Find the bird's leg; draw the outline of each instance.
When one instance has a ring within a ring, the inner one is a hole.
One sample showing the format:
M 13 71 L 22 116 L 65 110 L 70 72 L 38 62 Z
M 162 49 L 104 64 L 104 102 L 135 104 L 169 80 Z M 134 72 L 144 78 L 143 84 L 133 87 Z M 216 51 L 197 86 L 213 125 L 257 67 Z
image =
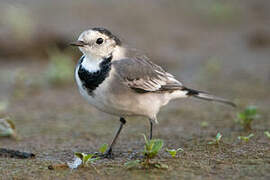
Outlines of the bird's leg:
M 120 117 L 120 126 L 117 131 L 109 147 L 109 148 L 104 155 L 104 157 L 108 158 L 112 156 L 112 149 L 115 144 L 118 137 L 123 127 L 123 126 L 126 122 L 126 120 L 124 118 Z
M 150 133 L 149 138 L 151 141 L 152 137 L 153 125 L 153 123 L 151 119 L 150 119 L 149 118 L 150 126 Z

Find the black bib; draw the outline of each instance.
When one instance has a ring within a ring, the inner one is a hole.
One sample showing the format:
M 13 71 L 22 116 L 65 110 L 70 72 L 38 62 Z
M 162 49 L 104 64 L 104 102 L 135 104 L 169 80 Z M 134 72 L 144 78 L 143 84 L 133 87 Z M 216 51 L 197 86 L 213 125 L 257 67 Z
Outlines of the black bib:
M 112 56 L 103 59 L 99 66 L 100 68 L 101 69 L 95 72 L 90 72 L 83 67 L 82 64 L 83 61 L 85 57 L 84 56 L 80 62 L 80 63 L 78 71 L 78 75 L 82 83 L 83 88 L 87 91 L 89 95 L 93 96 L 93 91 L 109 76 L 109 72 L 111 69 L 111 62 Z

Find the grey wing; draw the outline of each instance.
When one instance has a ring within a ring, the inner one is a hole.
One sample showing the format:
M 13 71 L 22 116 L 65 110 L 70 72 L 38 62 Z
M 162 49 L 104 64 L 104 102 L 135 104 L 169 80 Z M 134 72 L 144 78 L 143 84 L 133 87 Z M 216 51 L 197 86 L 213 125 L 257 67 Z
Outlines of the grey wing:
M 133 58 L 117 60 L 112 62 L 113 67 L 116 69 L 116 73 L 119 75 L 122 82 L 129 87 L 134 90 L 141 93 L 147 92 L 151 92 L 170 91 L 182 89 L 184 88 L 182 84 L 174 78 L 174 76 L 169 73 L 165 71 L 159 66 L 153 63 L 145 58 L 138 58 Z

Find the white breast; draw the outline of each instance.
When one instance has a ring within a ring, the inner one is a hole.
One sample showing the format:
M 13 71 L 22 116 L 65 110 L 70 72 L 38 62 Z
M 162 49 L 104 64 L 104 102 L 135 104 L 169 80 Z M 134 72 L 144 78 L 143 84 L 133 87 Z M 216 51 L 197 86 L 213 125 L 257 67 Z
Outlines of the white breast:
M 101 61 L 103 60 L 101 59 L 94 59 L 88 56 L 85 56 L 85 58 L 83 60 L 82 64 L 81 64 L 84 68 L 85 69 L 89 71 L 90 72 L 95 72 L 99 70 L 100 70 L 100 66 L 99 66 Z

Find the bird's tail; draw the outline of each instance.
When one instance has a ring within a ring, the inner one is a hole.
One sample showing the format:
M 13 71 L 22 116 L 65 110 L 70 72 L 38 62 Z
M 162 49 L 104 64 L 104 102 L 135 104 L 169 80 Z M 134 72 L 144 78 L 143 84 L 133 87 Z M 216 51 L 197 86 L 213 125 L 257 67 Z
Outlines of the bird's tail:
M 236 104 L 231 101 L 215 96 L 210 94 L 206 92 L 196 90 L 187 88 L 185 87 L 183 90 L 187 91 L 187 96 L 195 97 L 196 98 L 210 101 L 214 101 L 222 103 L 229 105 L 233 107 L 236 107 Z

